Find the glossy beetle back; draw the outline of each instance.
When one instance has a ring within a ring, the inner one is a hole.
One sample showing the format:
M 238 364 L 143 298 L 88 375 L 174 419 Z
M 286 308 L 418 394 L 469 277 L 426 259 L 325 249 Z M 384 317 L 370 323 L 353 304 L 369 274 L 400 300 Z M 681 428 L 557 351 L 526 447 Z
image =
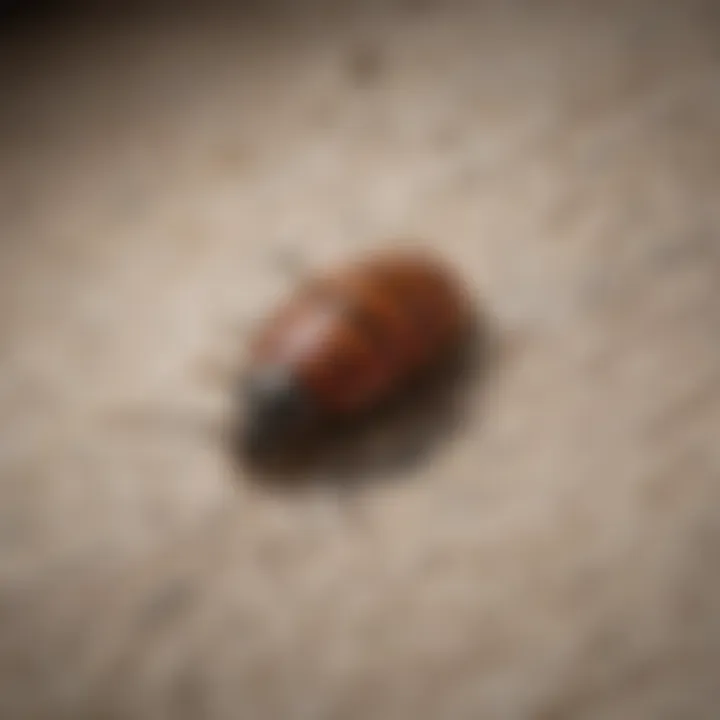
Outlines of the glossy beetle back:
M 442 359 L 459 344 L 470 323 L 471 311 L 468 297 L 458 280 L 433 257 L 419 253 L 395 253 L 374 256 L 305 283 L 263 326 L 252 344 L 249 394 L 250 416 L 255 418 L 249 430 L 250 444 L 265 445 L 274 432 L 276 439 L 292 433 L 312 416 L 347 418 L 370 410 L 397 391 L 410 379 Z

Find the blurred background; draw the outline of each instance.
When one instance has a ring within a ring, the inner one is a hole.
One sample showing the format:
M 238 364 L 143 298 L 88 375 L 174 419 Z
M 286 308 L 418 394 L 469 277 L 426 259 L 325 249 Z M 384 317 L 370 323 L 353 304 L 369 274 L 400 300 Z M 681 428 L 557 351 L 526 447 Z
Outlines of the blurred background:
M 720 705 L 720 582 L 715 571 L 720 544 L 720 368 L 720 203 L 720 18 L 714 2 L 658 0 L 497 0 L 277 1 L 236 3 L 5 3 L 0 34 L 0 713 L 1 718 L 256 719 L 715 719 Z M 347 493 L 311 486 L 294 493 L 270 492 L 233 467 L 214 436 L 197 428 L 225 417 L 231 396 L 219 368 L 241 359 L 246 328 L 288 289 L 287 258 L 318 268 L 397 238 L 414 238 L 437 246 L 470 282 L 493 324 L 498 355 L 483 387 L 469 393 L 469 418 L 420 464 Z M 125 409 L 191 422 L 116 422 Z

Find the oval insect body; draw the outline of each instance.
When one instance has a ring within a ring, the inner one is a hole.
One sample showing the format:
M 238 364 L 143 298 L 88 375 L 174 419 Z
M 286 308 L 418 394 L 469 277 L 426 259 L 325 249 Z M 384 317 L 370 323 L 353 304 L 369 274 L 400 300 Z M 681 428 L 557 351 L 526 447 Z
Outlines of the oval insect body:
M 460 345 L 471 324 L 472 314 L 468 297 L 458 280 L 436 259 L 424 253 L 408 252 L 374 256 L 304 284 L 262 327 L 252 343 L 247 377 L 245 437 L 247 450 L 254 452 L 281 451 L 284 445 L 323 421 L 341 420 L 362 415 L 393 396 L 409 381 L 440 361 Z

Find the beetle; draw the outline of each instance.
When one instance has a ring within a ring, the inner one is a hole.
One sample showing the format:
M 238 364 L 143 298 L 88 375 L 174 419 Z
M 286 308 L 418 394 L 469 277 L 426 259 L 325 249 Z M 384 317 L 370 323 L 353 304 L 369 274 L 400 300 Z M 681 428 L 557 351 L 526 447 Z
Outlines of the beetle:
M 341 425 L 348 420 L 359 419 L 398 395 L 415 379 L 421 378 L 463 345 L 473 326 L 474 315 L 469 294 L 459 278 L 436 255 L 425 250 L 400 250 L 376 253 L 303 281 L 291 296 L 264 320 L 251 338 L 241 400 L 244 415 L 239 438 L 243 452 L 252 459 L 264 459 L 284 453 L 325 428 Z

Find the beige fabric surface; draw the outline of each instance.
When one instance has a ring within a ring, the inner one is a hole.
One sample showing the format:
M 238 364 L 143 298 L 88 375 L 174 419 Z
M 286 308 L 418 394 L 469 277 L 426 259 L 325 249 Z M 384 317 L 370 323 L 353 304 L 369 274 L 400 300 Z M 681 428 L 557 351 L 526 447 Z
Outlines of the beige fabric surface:
M 1 718 L 276 719 L 713 720 L 720 705 L 719 337 L 720 29 L 712 2 L 553 2 L 324 3 L 111 14 L 99 10 L 62 22 L 17 26 L 3 35 L 0 179 L 0 711 Z M 438 246 L 469 280 L 491 319 L 498 349 L 485 382 L 468 396 L 469 416 L 419 464 L 371 481 L 347 495 L 314 485 L 296 492 L 270 491 L 234 469 L 212 429 L 230 412 L 230 388 L 213 369 L 241 356 L 246 328 L 289 287 L 281 263 L 294 256 L 312 269 L 398 237 L 413 237 Z M 116 411 L 131 408 L 158 420 L 115 423 Z

